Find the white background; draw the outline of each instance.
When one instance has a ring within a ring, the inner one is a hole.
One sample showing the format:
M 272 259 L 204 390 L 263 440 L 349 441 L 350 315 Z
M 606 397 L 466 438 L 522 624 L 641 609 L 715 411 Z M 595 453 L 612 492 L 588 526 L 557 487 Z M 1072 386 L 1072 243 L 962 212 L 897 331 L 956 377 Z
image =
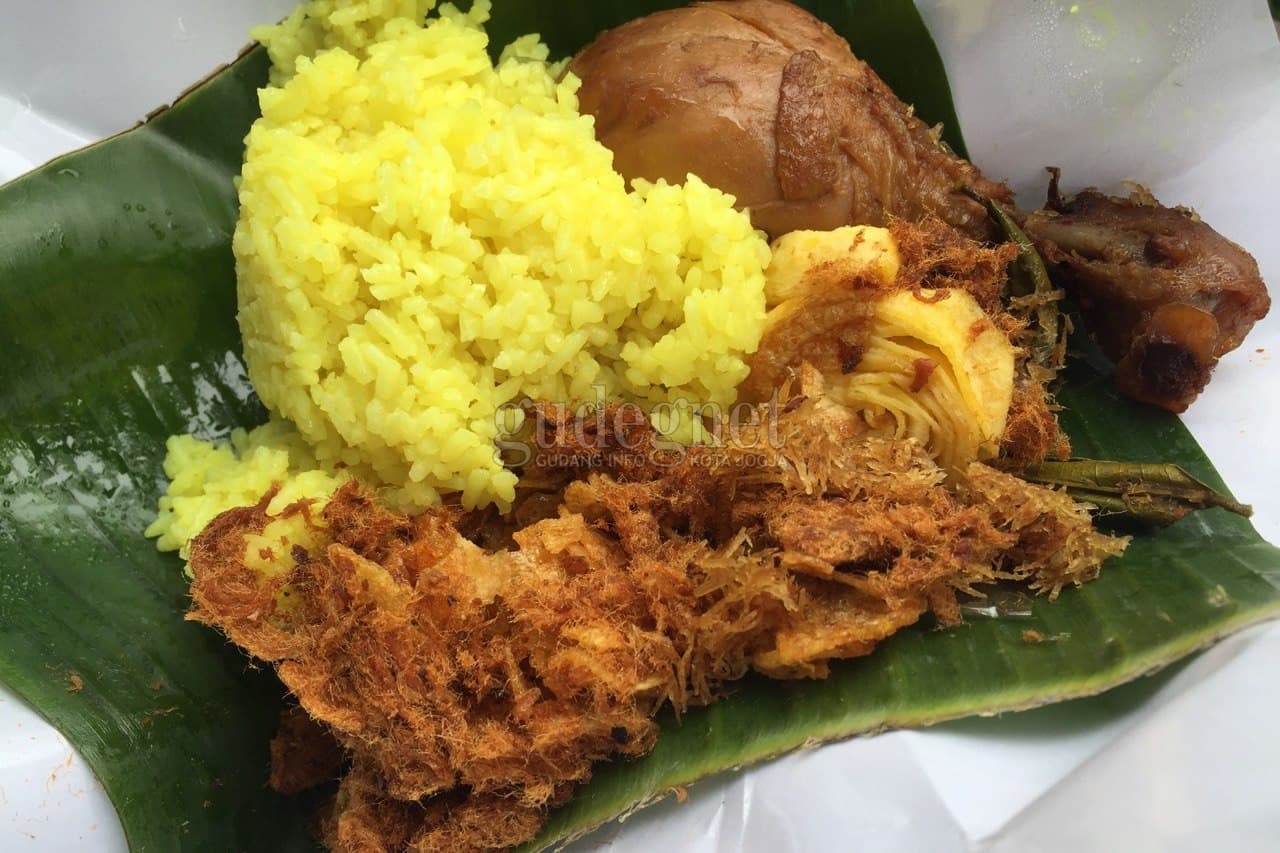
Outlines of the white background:
M 1280 630 L 1263 628 L 1221 644 L 1172 679 L 1074 705 L 833 745 L 695 787 L 685 804 L 665 803 L 585 841 L 582 848 L 813 851 L 1280 850 L 1280 736 L 1272 711 L 1280 697 Z M 921 7 L 943 50 L 972 155 L 989 176 L 1010 180 L 1026 206 L 1036 206 L 1044 190 L 1044 165 L 1061 165 L 1067 190 L 1092 182 L 1114 192 L 1122 179 L 1141 180 L 1166 202 L 1192 205 L 1216 228 L 1254 252 L 1268 281 L 1280 283 L 1280 156 L 1280 49 L 1263 0 L 1129 0 L 920 0 Z M 15 176 L 66 150 L 126 128 L 237 53 L 249 26 L 286 14 L 288 0 L 157 1 L 5 0 L 0 6 L 0 181 Z M 125 844 L 114 814 L 83 761 L 19 699 L 0 691 L 0 849 L 16 851 L 123 850 Z M 1280 541 L 1280 462 L 1271 444 L 1280 410 L 1280 310 L 1259 325 L 1244 348 L 1224 360 L 1212 385 L 1185 419 L 1238 496 L 1257 509 L 1256 526 L 1270 541 Z

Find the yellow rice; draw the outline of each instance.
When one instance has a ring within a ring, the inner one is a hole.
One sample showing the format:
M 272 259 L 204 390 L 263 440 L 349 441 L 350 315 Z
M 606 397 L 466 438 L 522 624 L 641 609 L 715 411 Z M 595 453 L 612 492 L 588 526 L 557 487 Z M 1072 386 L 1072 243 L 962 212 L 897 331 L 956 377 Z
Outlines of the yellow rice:
M 428 506 L 447 494 L 467 507 L 512 501 L 516 479 L 495 454 L 500 406 L 526 398 L 574 402 L 606 395 L 653 406 L 664 401 L 731 404 L 762 331 L 767 243 L 726 195 L 691 177 L 683 187 L 639 182 L 629 190 L 594 135 L 592 119 L 578 115 L 577 80 L 553 63 L 534 35 L 518 39 L 493 64 L 486 51 L 489 2 L 479 0 L 467 14 L 448 6 L 422 25 L 435 0 L 313 0 L 283 23 L 257 32 L 273 59 L 272 85 L 261 91 L 262 117 L 250 131 L 240 187 L 241 217 L 234 239 L 245 359 L 255 388 L 275 418 L 289 420 L 253 442 L 304 441 L 318 470 L 358 476 L 403 509 Z M 264 482 L 262 471 L 223 465 L 213 479 L 186 470 L 215 458 L 187 451 L 170 473 L 194 501 L 210 490 L 242 499 Z M 190 537 L 196 522 L 177 513 L 174 492 L 152 533 L 176 522 L 162 546 Z

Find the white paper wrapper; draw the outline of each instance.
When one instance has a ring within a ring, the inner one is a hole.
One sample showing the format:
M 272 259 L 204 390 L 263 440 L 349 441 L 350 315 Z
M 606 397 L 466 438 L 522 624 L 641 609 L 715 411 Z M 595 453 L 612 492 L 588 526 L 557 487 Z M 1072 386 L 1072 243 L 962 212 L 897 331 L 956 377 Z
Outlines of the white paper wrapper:
M 841 850 L 947 853 L 951 851 L 1268 851 L 1280 848 L 1280 736 L 1271 710 L 1280 704 L 1280 628 L 1261 628 L 1223 643 L 1171 677 L 1135 684 L 1102 697 L 998 719 L 962 721 L 922 732 L 902 732 L 828 746 L 694 786 L 684 804 L 671 799 L 580 843 L 579 850 L 790 851 Z M 1091 184 L 1116 192 L 1122 180 L 1143 181 L 1163 202 L 1192 205 L 1215 227 L 1253 252 L 1268 282 L 1280 282 L 1280 46 L 1264 0 L 1079 0 L 919 0 L 947 63 L 971 154 L 990 177 L 1007 179 L 1028 207 L 1043 199 L 1046 164 L 1063 167 L 1065 191 Z M 8 5 L 0 14 L 0 180 L 15 176 L 50 157 L 128 126 L 237 53 L 248 26 L 287 13 L 292 0 L 172 0 L 163 7 L 137 0 L 109 4 L 64 0 L 60 3 Z M 124 840 L 107 801 L 81 759 L 14 696 L 0 693 L 0 849 L 18 851 L 125 850 Z M 1244 348 L 1225 359 L 1208 390 L 1185 419 L 1236 494 L 1257 509 L 1256 525 L 1267 539 L 1280 542 L 1280 460 L 1269 444 L 1280 409 L 1280 313 L 1260 323 Z

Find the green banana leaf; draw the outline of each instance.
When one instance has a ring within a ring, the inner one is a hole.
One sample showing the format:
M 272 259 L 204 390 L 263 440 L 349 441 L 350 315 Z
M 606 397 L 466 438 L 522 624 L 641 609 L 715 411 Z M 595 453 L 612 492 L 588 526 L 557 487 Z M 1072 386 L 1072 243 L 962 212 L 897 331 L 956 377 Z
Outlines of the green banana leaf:
M 277 797 L 266 789 L 267 746 L 283 690 L 213 632 L 182 620 L 188 597 L 178 561 L 141 537 L 164 483 L 161 463 L 165 436 L 190 430 L 212 438 L 265 419 L 240 363 L 229 240 L 236 216 L 234 180 L 267 66 L 261 51 L 252 51 L 145 126 L 58 160 L 0 190 L 0 676 L 65 733 L 97 772 L 118 810 L 133 850 L 309 850 L 313 801 Z M 679 784 L 821 740 L 1088 695 L 1164 665 L 1224 635 L 1280 612 L 1280 555 L 1243 520 L 1212 510 L 1138 541 L 1097 583 L 1036 606 L 1032 621 L 976 621 L 946 633 L 923 627 L 902 633 L 871 657 L 839 667 L 828 682 L 781 683 L 749 680 L 717 706 L 668 722 L 655 752 L 641 761 L 609 766 L 554 818 L 539 843 L 575 836 Z M 910 0 L 834 0 L 807 4 L 843 32 L 925 117 L 958 131 L 938 55 Z M 1095 365 L 1084 363 L 1068 376 L 1066 422 L 1079 451 L 1090 456 L 1177 462 L 1212 485 L 1222 484 L 1178 419 L 1119 401 Z M 571 51 L 603 28 L 666 3 L 562 1 L 550 15 L 546 5 L 497 0 L 493 41 L 537 29 L 561 52 Z M 1027 628 L 1065 640 L 1029 645 L 1022 637 Z

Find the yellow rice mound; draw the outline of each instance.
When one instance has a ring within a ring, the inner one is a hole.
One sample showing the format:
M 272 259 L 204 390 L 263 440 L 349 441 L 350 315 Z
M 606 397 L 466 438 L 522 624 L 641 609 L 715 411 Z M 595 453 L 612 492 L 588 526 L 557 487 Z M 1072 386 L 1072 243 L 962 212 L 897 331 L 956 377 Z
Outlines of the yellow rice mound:
M 547 61 L 548 50 L 532 36 L 518 39 L 494 65 L 486 51 L 488 2 L 477 2 L 467 14 L 448 6 L 422 26 L 434 2 L 319 1 L 259 33 L 275 63 L 273 85 L 261 92 L 262 117 L 250 131 L 240 189 L 241 217 L 234 239 L 245 359 L 254 385 L 272 414 L 292 421 L 324 469 L 340 468 L 384 490 L 392 504 L 410 508 L 431 505 L 447 493 L 467 507 L 512 501 L 516 479 L 495 454 L 498 407 L 526 397 L 571 402 L 610 396 L 652 406 L 665 401 L 730 404 L 761 334 L 768 246 L 726 195 L 692 177 L 684 186 L 637 184 L 630 192 L 577 106 L 578 81 Z

